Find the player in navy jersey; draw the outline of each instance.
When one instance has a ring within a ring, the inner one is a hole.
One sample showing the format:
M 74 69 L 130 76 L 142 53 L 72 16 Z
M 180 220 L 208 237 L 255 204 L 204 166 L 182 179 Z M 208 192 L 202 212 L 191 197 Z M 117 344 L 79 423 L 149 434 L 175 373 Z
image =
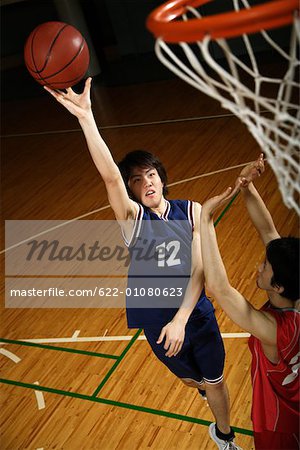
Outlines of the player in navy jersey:
M 233 190 L 229 189 L 204 203 L 201 214 L 201 242 L 206 284 L 215 299 L 234 322 L 250 333 L 249 346 L 252 356 L 251 376 L 253 388 L 252 417 L 256 450 L 299 450 L 300 403 L 299 374 L 300 361 L 299 344 L 300 333 L 299 292 L 299 239 L 291 237 L 280 238 L 269 212 L 254 186 L 252 181 L 264 171 L 263 154 L 257 161 L 244 168 Z M 235 194 L 238 189 L 242 189 L 249 214 L 266 248 L 266 257 L 264 263 L 258 268 L 257 283 L 258 287 L 265 290 L 270 300 L 258 311 L 237 291 L 230 285 L 218 248 L 213 221 L 213 211 Z M 210 427 L 211 437 L 218 442 L 213 423 Z
M 149 152 L 137 151 L 129 153 L 118 166 L 114 161 L 110 151 L 100 135 L 93 116 L 90 99 L 91 78 L 88 78 L 82 94 L 77 94 L 70 88 L 64 93 L 45 88 L 49 92 L 78 119 L 84 133 L 91 156 L 106 186 L 109 202 L 120 225 L 124 239 L 128 246 L 131 257 L 128 279 L 128 291 L 133 293 L 127 297 L 127 318 L 129 328 L 143 328 L 147 339 L 157 357 L 179 378 L 187 385 L 198 389 L 202 396 L 206 393 L 209 405 L 216 420 L 220 442 L 219 449 L 240 449 L 234 442 L 234 433 L 230 425 L 228 392 L 223 376 L 225 354 L 222 340 L 211 303 L 205 295 L 200 240 L 200 204 L 184 200 L 166 200 L 167 188 L 167 178 L 165 170 L 160 161 Z M 147 295 L 134 296 L 145 291 Z M 162 295 L 153 295 L 156 291 Z

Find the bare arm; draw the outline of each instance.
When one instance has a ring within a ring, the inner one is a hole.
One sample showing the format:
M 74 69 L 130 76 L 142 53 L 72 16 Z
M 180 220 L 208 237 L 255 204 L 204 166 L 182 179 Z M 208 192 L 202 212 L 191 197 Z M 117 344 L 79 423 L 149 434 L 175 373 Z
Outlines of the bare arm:
M 194 203 L 194 214 L 195 220 L 192 244 L 192 249 L 191 274 L 190 278 L 183 301 L 178 311 L 173 320 L 182 320 L 186 324 L 195 306 L 204 287 L 204 275 L 202 258 L 200 238 L 200 225 L 201 205 L 198 203 Z
M 264 167 L 263 154 L 261 154 L 257 161 L 245 167 L 242 171 L 240 175 L 242 182 L 242 189 L 241 189 L 249 215 L 265 246 L 271 240 L 281 237 L 280 236 L 276 229 L 272 218 L 266 206 L 252 182 L 255 177 L 264 171 Z
M 210 199 L 203 205 L 201 215 L 201 244 L 206 286 L 215 299 L 230 318 L 243 329 L 249 332 L 266 344 L 271 345 L 276 345 L 276 334 L 277 328 L 275 319 L 267 313 L 257 310 L 235 289 L 230 284 L 218 247 L 215 229 L 213 223 L 213 211 L 219 206 L 233 196 L 239 187 L 238 184 L 234 190 L 229 189 L 219 196 Z
M 242 189 L 242 191 L 247 209 L 250 217 L 254 225 L 262 240 L 265 245 L 271 240 L 281 237 L 276 229 L 271 215 L 266 206 L 252 182 L 247 187 Z
M 77 94 L 70 88 L 67 89 L 67 93 L 55 91 L 45 87 L 48 92 L 72 114 L 76 116 L 84 133 L 91 156 L 105 184 L 107 190 L 109 202 L 118 220 L 134 219 L 137 209 L 136 204 L 129 197 L 118 167 L 114 161 L 110 151 L 100 134 L 94 119 L 91 107 L 90 94 L 91 78 L 87 78 L 84 90 L 82 94 Z
M 183 301 L 178 311 L 171 322 L 164 327 L 157 342 L 160 344 L 166 336 L 164 349 L 167 350 L 166 356 L 176 356 L 180 351 L 184 342 L 185 330 L 186 324 L 199 298 L 204 286 L 204 278 L 200 240 L 200 219 L 201 207 L 199 203 L 194 203 L 194 211 L 195 223 L 192 244 L 192 261 L 191 274 L 189 282 L 187 286 Z

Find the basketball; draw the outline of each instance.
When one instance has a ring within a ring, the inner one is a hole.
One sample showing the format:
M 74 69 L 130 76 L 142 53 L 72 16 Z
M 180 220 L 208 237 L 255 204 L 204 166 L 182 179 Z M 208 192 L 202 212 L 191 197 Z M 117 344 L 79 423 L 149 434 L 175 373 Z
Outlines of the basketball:
M 51 21 L 39 25 L 31 32 L 25 44 L 24 53 L 24 58 L 26 66 L 29 72 L 38 83 L 54 89 L 62 89 L 70 87 L 79 82 L 84 76 L 88 68 L 89 62 L 89 50 L 86 42 L 84 38 L 78 30 L 72 26 L 63 22 Z

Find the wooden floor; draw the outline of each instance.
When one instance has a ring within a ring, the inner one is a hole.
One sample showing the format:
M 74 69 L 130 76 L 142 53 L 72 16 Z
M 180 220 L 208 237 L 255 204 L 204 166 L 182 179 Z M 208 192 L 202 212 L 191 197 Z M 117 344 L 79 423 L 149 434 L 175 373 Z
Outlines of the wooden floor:
M 127 330 L 124 309 L 10 309 L 4 307 L 4 282 L 2 286 L 1 337 L 10 340 L 41 339 L 37 345 L 30 346 L 13 342 L 3 344 L 0 349 L 0 361 L 2 385 L 1 410 L 1 449 L 127 450 L 146 449 L 214 450 L 215 446 L 208 437 L 208 423 L 214 419 L 207 405 L 194 390 L 182 385 L 152 354 L 146 341 L 141 338 L 130 342 L 126 337 L 137 337 L 137 330 Z M 189 198 L 200 202 L 221 191 L 233 182 L 240 169 L 234 167 L 255 159 L 261 150 L 242 124 L 211 99 L 199 93 L 179 80 L 170 80 L 124 87 L 93 86 L 93 103 L 98 125 L 116 160 L 132 149 L 147 149 L 158 155 L 168 170 L 170 187 L 169 198 Z M 46 93 L 39 98 L 7 102 L 2 106 L 2 213 L 5 220 L 68 220 L 86 215 L 85 219 L 93 220 L 112 219 L 103 183 L 92 163 L 76 120 L 66 112 Z M 256 288 L 255 279 L 257 267 L 264 255 L 264 250 L 248 220 L 242 200 L 238 197 L 217 226 L 219 243 L 232 284 L 258 307 L 266 301 L 265 294 Z M 250 414 L 251 399 L 250 360 L 246 337 L 224 337 L 227 354 L 225 372 L 231 399 L 231 423 L 237 430 L 237 443 L 246 450 L 253 449 Z M 272 170 L 268 168 L 257 185 L 273 216 L 279 231 L 282 235 L 297 234 L 298 220 L 295 213 L 284 208 Z M 215 303 L 217 317 L 222 333 L 240 333 L 244 332 L 230 321 Z M 79 338 L 106 337 L 106 341 L 88 339 L 86 343 L 75 339 L 79 333 Z M 7 254 L 2 232 L 2 263 Z M 64 342 L 75 334 L 74 342 Z M 57 338 L 62 340 L 55 343 L 46 340 Z M 37 381 L 41 390 L 34 390 Z M 12 360 L 14 354 L 20 362 Z

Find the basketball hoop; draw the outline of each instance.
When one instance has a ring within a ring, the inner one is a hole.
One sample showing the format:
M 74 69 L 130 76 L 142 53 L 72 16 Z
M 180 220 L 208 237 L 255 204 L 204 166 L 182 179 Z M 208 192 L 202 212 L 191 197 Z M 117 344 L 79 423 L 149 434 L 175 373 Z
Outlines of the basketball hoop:
M 231 0 L 232 11 L 204 17 L 197 8 L 211 2 L 211 0 L 172 0 L 152 11 L 147 20 L 147 26 L 156 38 L 155 50 L 158 57 L 163 64 L 189 84 L 219 101 L 223 107 L 229 110 L 245 123 L 265 154 L 276 176 L 283 199 L 287 207 L 292 208 L 300 215 L 299 197 L 300 193 L 299 155 L 300 143 L 300 107 L 299 102 L 300 94 L 299 67 L 300 22 L 297 14 L 298 0 L 275 0 L 252 7 L 247 0 Z M 282 74 L 271 75 L 263 73 L 254 50 L 255 45 L 252 40 L 260 38 L 265 52 L 271 50 L 273 59 L 281 57 Z M 289 25 L 290 45 L 288 50 L 275 39 L 270 30 Z M 240 38 L 239 50 L 234 49 L 236 36 Z

